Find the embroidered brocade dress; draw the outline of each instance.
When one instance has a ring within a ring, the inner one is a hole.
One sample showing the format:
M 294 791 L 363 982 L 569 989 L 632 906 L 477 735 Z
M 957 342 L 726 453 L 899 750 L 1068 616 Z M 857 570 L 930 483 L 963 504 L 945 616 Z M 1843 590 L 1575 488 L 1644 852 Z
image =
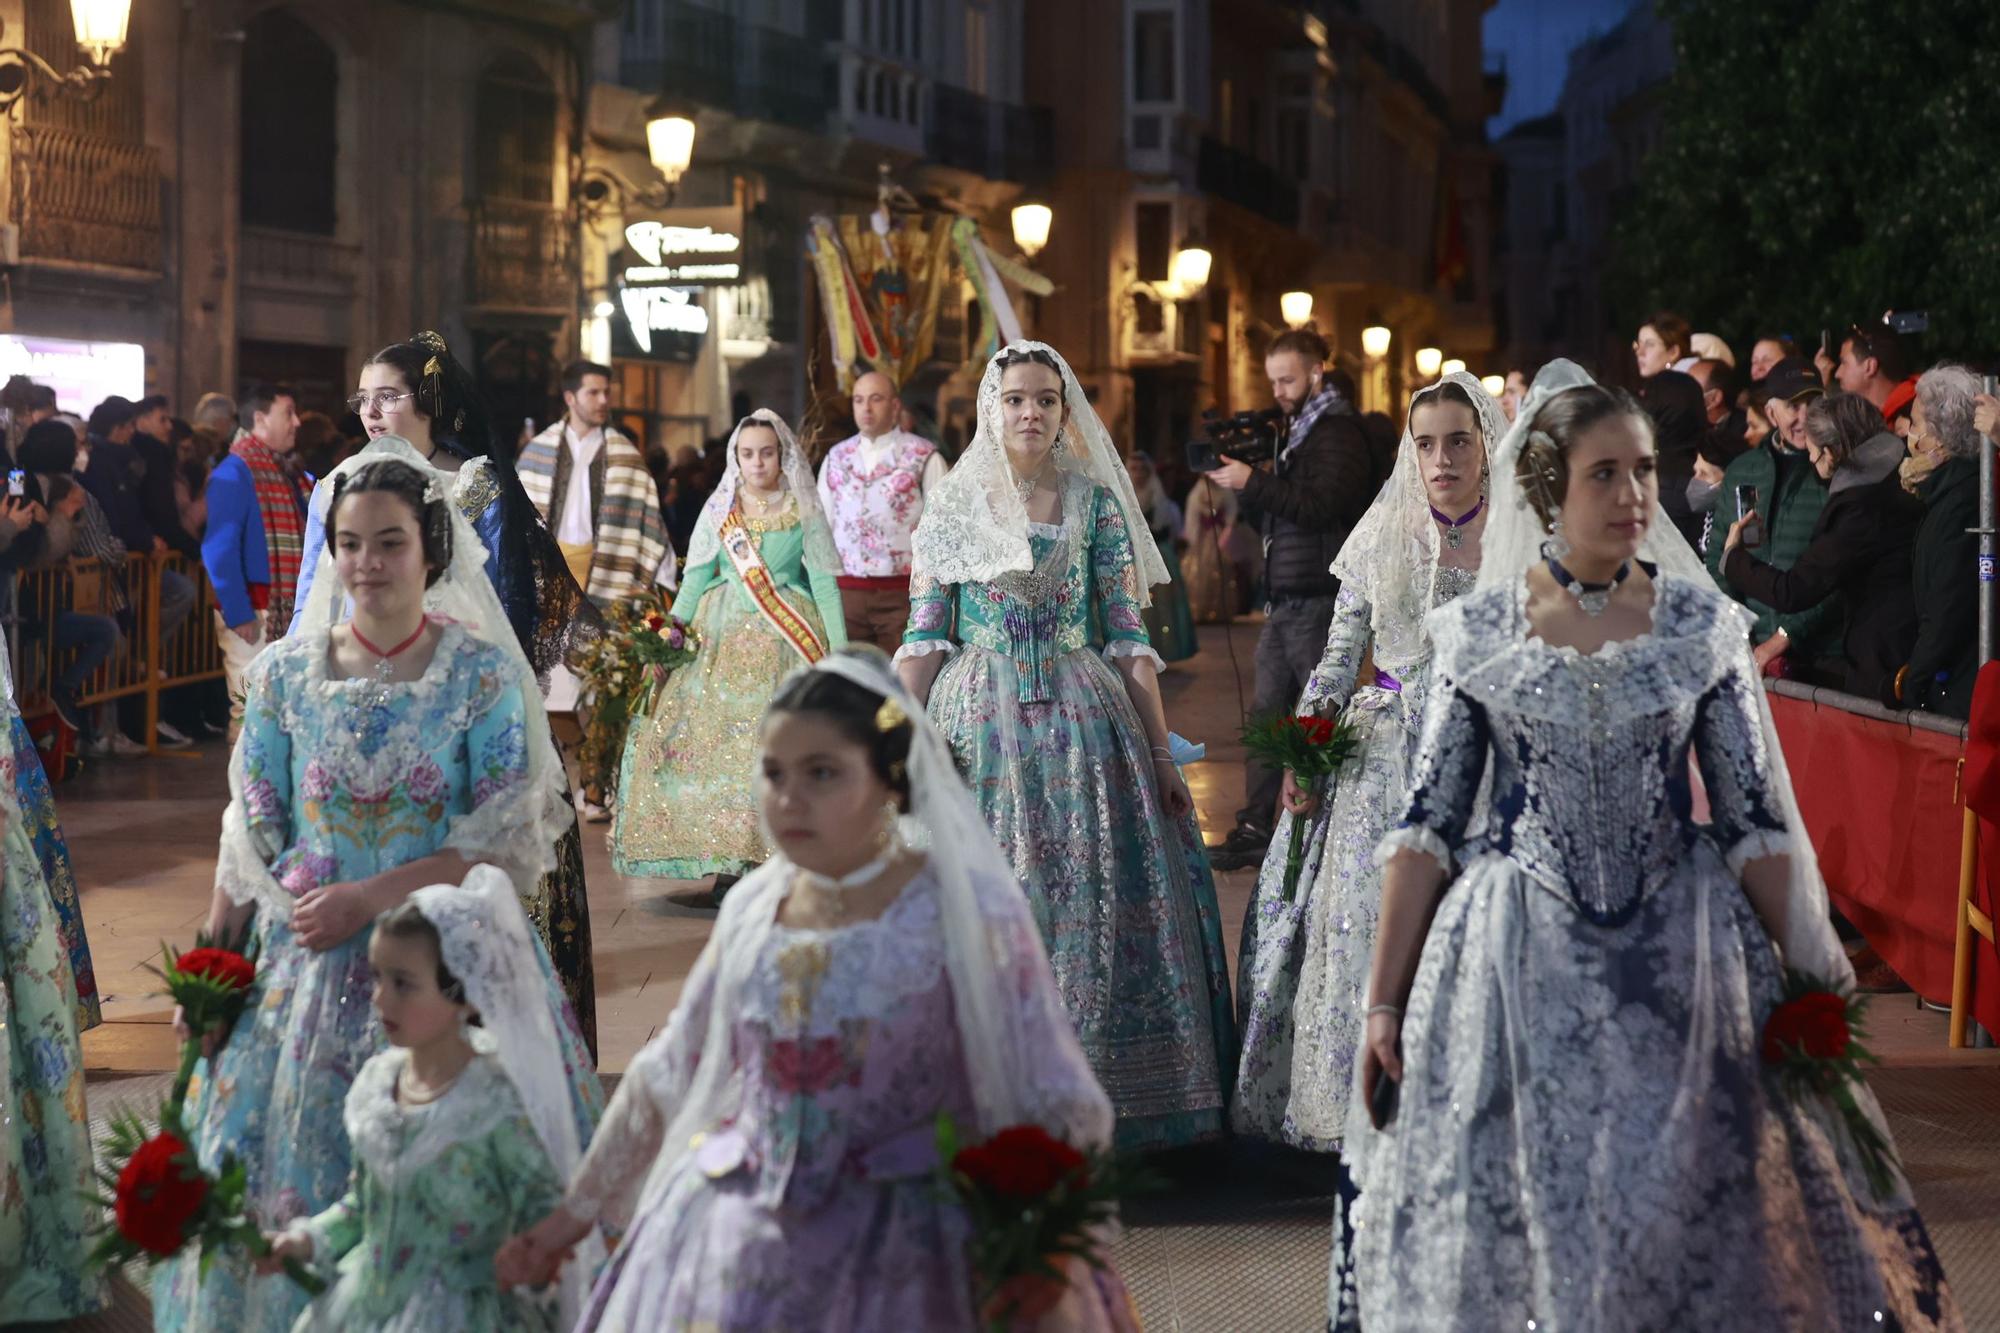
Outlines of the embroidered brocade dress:
M 484 1333 L 558 1333 L 553 1296 L 524 1288 L 499 1291 L 492 1259 L 506 1238 L 535 1224 L 559 1203 L 563 1186 L 507 1072 L 491 1054 L 476 1055 L 444 1094 L 430 1104 L 399 1105 L 395 1087 L 409 1052 L 390 1047 L 365 1063 L 346 1097 L 344 1120 L 355 1158 L 351 1186 L 340 1200 L 306 1224 L 314 1245 L 310 1267 L 332 1282 L 299 1320 L 293 1333 L 433 1333 L 444 1330 L 480 1330 Z
M 273 879 L 296 897 L 319 885 L 362 879 L 446 849 L 477 855 L 483 807 L 517 795 L 528 771 L 523 704 L 501 650 L 447 624 L 421 679 L 385 686 L 370 679 L 334 679 L 327 674 L 329 631 L 292 634 L 260 655 L 250 669 L 242 746 L 243 802 L 253 836 L 279 850 L 269 865 Z M 259 994 L 214 1060 L 200 1064 L 188 1100 L 192 1147 L 206 1166 L 232 1152 L 247 1168 L 250 1197 L 262 1224 L 274 1229 L 327 1208 L 347 1190 L 351 1160 L 341 1103 L 362 1065 L 385 1045 L 370 999 L 372 983 L 367 954 L 372 925 L 323 953 L 298 944 L 287 920 L 260 906 L 254 917 Z M 305 1305 L 305 1294 L 289 1281 L 253 1277 L 240 1251 L 218 1255 L 204 1279 L 192 1255 L 161 1266 L 152 1282 L 156 1328 L 234 1333 L 284 1333 Z M 602 1095 L 579 1034 L 566 1026 L 561 1034 L 575 1101 L 595 1114 Z
M 740 874 L 769 858 L 752 786 L 761 720 L 780 684 L 805 661 L 759 612 L 727 552 L 718 550 L 713 558 L 686 570 L 671 613 L 690 624 L 698 636 L 696 657 L 670 675 L 645 716 L 634 719 L 627 736 L 611 838 L 613 866 L 622 875 L 689 880 L 720 872 Z M 809 626 L 823 648 L 846 646 L 845 621 L 835 574 L 806 569 L 804 529 L 795 503 L 773 518 L 742 518 L 783 601 Z
M 701 1135 L 653 1187 L 599 1281 L 577 1333 L 759 1333 L 777 1329 L 841 1333 L 971 1333 L 985 1326 L 975 1319 L 966 1218 L 935 1182 L 937 1119 L 948 1112 L 961 1127 L 974 1124 L 973 1096 L 946 970 L 937 883 L 927 869 L 875 920 L 833 930 L 794 929 L 771 922 L 782 895 L 725 901 L 719 933 L 756 927 L 730 913 L 753 907 L 770 930 L 741 987 L 726 1052 L 704 1050 L 719 975 L 713 948 L 698 963 L 665 1030 L 636 1056 L 600 1128 L 598 1145 L 570 1193 L 571 1200 L 612 1201 L 643 1177 L 704 1059 L 728 1058 L 742 1091 L 735 1118 Z M 1066 1137 L 1069 1107 L 1097 1097 L 1094 1089 L 1075 1086 L 1069 1063 L 1033 1054 L 1057 1050 L 1065 1023 L 1017 896 L 1011 908 L 983 912 L 1009 965 L 1001 991 L 1024 1007 L 1018 1030 L 1052 1036 L 1027 1048 L 1031 1083 L 1021 1094 L 1034 1122 Z M 1111 1274 L 1096 1274 L 1061 1326 L 1081 1332 L 1134 1329 L 1122 1285 Z M 991 884 L 981 894 L 1018 894 L 1011 884 Z
M 1417 640 L 1418 654 L 1399 660 L 1381 655 L 1385 646 L 1371 643 L 1371 605 L 1345 585 L 1339 594 L 1324 655 L 1302 692 L 1298 711 L 1340 720 L 1354 728 L 1358 749 L 1329 785 L 1323 784 L 1308 828 L 1295 900 L 1286 903 L 1282 889 L 1294 815 L 1282 812 L 1258 878 L 1239 949 L 1238 1006 L 1244 1039 L 1230 1115 L 1234 1132 L 1317 1152 L 1334 1152 L 1344 1135 L 1356 1056 L 1363 1035 L 1365 998 L 1383 885 L 1374 850 L 1401 814 L 1420 736 L 1431 671 L 1427 641 Z M 1440 605 L 1470 592 L 1477 572 L 1439 565 L 1431 605 Z M 1356 687 L 1356 678 L 1374 646 L 1372 682 Z
M 1362 1328 L 1374 1333 L 1540 1328 L 1551 1333 L 1610 1333 L 1639 1329 L 1922 1330 L 1963 1328 L 1917 1211 L 1878 1204 L 1857 1169 L 1843 1169 L 1827 1124 L 1785 1095 L 1760 1063 L 1761 1028 L 1782 994 L 1781 962 L 1738 880 L 1746 862 L 1786 850 L 1782 797 L 1771 788 L 1742 611 L 1711 586 L 1665 577 L 1656 582 L 1652 631 L 1587 655 L 1529 637 L 1525 583 L 1479 591 L 1430 617 L 1435 672 L 1410 799 L 1383 849 L 1415 848 L 1459 870 L 1437 906 L 1405 1010 L 1400 1112 L 1385 1133 L 1371 1130 L 1357 1105 L 1346 1146 L 1360 1184 L 1355 1252 Z M 1698 763 L 1713 822 L 1693 823 L 1689 752 Z M 1491 776 L 1491 804 L 1474 820 L 1482 775 Z
M 40 752 L 18 711 L 10 702 L 7 707 L 13 752 L 11 765 L 1 753 L 0 764 L 11 768 L 13 789 L 20 817 L 41 868 L 54 909 L 57 935 L 67 957 L 76 995 L 76 1021 L 79 1032 L 97 1027 L 101 1020 L 101 1006 L 72 863 Z
M 26 734 L 12 700 L 11 671 L 0 645 L 0 706 L 14 730 L 16 750 L 0 756 L 0 953 L 0 1325 L 65 1321 L 101 1307 L 103 1285 L 84 1265 L 101 1214 L 84 1196 L 96 1191 L 79 1036 L 95 1019 L 95 995 L 87 1006 L 80 999 L 72 962 L 82 934 L 68 935 L 59 891 L 49 872 L 53 852 L 74 910 L 75 888 L 37 754 Z
M 574 578 L 565 572 L 560 552 L 515 478 L 484 456 L 467 458 L 456 472 L 437 470 L 457 509 L 475 529 L 488 554 L 485 569 L 527 660 L 540 676 L 563 657 L 579 622 L 595 616 Z M 532 898 L 523 902 L 561 981 L 576 1024 L 594 1056 L 596 1045 L 594 970 L 580 830 L 573 821 L 555 844 L 556 867 L 540 879 Z M 298 630 L 325 541 L 323 507 L 309 504 L 292 631 Z
M 1035 570 L 985 583 L 949 586 L 913 583 L 911 621 L 902 652 L 953 651 L 929 692 L 928 709 L 1034 908 L 1062 997 L 1091 1066 L 1114 1104 L 1120 1149 L 1171 1147 L 1220 1135 L 1236 1047 L 1214 880 L 1193 813 L 1173 821 L 1163 811 L 1147 737 L 1121 677 L 1105 658 L 1150 653 L 1138 602 L 1133 550 L 1122 512 L 1109 492 L 1079 474 L 1065 473 L 1061 525 L 1030 524 Z

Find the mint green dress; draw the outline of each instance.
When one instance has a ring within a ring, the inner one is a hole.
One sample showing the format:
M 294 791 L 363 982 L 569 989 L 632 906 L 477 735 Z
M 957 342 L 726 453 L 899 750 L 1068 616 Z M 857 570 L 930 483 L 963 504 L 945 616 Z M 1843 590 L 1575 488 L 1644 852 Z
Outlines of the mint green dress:
M 769 858 L 752 789 L 762 715 L 781 683 L 806 660 L 760 613 L 726 551 L 686 570 L 671 613 L 690 624 L 699 638 L 696 658 L 670 676 L 650 707 L 630 728 L 620 769 L 617 809 L 610 840 L 614 867 L 622 875 L 690 880 L 716 873 L 742 873 Z M 835 572 L 807 569 L 804 528 L 795 506 L 772 519 L 743 519 L 780 594 L 811 628 L 823 649 L 846 647 L 845 622 Z
M 428 1104 L 401 1106 L 394 1089 L 409 1052 L 391 1047 L 367 1061 L 348 1092 L 343 1116 L 355 1159 L 350 1186 L 343 1198 L 299 1226 L 314 1243 L 309 1266 L 333 1282 L 298 1319 L 293 1333 L 410 1333 L 449 1329 L 551 1333 L 556 1323 L 554 1297 L 519 1287 L 503 1294 L 496 1282 L 492 1258 L 506 1238 L 537 1223 L 561 1201 L 563 1186 L 508 1074 L 492 1055 L 477 1054 L 443 1095 Z

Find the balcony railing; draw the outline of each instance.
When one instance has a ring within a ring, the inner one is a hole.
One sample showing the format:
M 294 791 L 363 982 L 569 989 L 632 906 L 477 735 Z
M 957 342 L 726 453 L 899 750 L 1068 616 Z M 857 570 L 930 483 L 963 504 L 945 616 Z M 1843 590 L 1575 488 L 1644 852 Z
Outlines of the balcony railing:
M 1028 181 L 1044 178 L 1053 168 L 1053 124 L 1048 109 L 1000 103 L 961 88 L 940 84 L 933 85 L 931 113 L 926 135 L 928 155 L 937 162 L 993 179 Z
M 621 62 L 621 79 L 634 88 L 668 90 L 683 98 L 730 111 L 744 118 L 766 120 L 806 129 L 818 129 L 837 100 L 826 43 L 749 22 L 723 11 L 670 0 L 661 7 L 661 39 L 657 47 L 626 51 Z
M 1296 227 L 1299 220 L 1299 192 L 1296 184 L 1262 162 L 1217 140 L 1205 136 L 1201 139 L 1197 164 L 1197 184 L 1202 191 L 1288 227 Z
M 19 124 L 12 127 L 11 217 L 20 229 L 19 250 L 23 262 L 49 261 L 102 265 L 156 274 L 163 271 L 159 152 L 150 146 L 71 129 Z
M 577 275 L 572 232 L 561 210 L 552 205 L 525 202 L 490 200 L 474 204 L 472 216 L 472 303 L 487 308 L 561 312 L 572 311 L 578 298 Z
M 246 226 L 240 231 L 241 269 L 247 280 L 267 286 L 336 291 L 352 290 L 359 270 L 359 248 L 324 237 L 275 229 Z

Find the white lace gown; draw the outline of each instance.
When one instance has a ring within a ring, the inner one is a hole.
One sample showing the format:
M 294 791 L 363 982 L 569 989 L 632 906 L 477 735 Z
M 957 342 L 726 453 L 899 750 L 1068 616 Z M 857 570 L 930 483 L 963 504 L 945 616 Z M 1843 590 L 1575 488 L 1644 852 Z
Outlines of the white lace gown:
M 1551 1331 L 1962 1329 L 1920 1217 L 1904 1195 L 1880 1204 L 1822 1119 L 1792 1104 L 1760 1065 L 1760 1029 L 1782 993 L 1781 963 L 1737 878 L 1747 861 L 1785 849 L 1783 808 L 1770 783 L 1741 611 L 1706 584 L 1660 578 L 1651 633 L 1586 656 L 1529 637 L 1523 583 L 1481 590 L 1431 617 L 1436 675 L 1407 812 L 1382 849 L 1417 848 L 1458 869 L 1433 919 L 1406 1009 L 1401 1111 L 1386 1132 L 1373 1132 L 1356 1106 L 1347 1143 L 1361 1190 L 1354 1253 L 1362 1326 L 1370 1332 L 1524 1329 Z M 1706 827 L 1691 819 L 1690 749 L 1698 764 L 1713 816 Z M 1476 793 L 1490 767 L 1491 805 L 1475 825 Z
M 1293 815 L 1282 814 L 1263 863 L 1239 947 L 1238 1006 L 1244 1037 L 1229 1118 L 1234 1132 L 1312 1151 L 1334 1152 L 1344 1137 L 1380 903 L 1381 873 L 1374 856 L 1378 841 L 1400 815 L 1417 749 L 1431 674 L 1429 639 L 1417 633 L 1391 644 L 1370 634 L 1374 608 L 1349 582 L 1339 594 L 1325 652 L 1301 696 L 1298 712 L 1344 721 L 1354 729 L 1357 751 L 1330 784 L 1322 784 L 1305 840 L 1301 874 L 1294 899 L 1286 902 L 1283 887 Z M 1470 592 L 1477 570 L 1438 566 L 1430 595 L 1431 605 L 1441 605 Z M 1357 688 L 1356 677 L 1373 643 L 1375 674 Z

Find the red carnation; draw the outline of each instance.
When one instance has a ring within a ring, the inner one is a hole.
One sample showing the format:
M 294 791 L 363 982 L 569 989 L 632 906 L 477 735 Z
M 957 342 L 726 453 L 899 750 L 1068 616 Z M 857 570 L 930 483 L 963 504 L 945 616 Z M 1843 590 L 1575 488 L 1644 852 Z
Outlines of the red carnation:
M 953 1167 L 987 1192 L 1028 1201 L 1048 1195 L 1062 1182 L 1078 1174 L 1086 1163 L 1082 1153 L 1034 1125 L 1021 1125 L 1002 1130 L 984 1143 L 961 1150 L 953 1159 Z
M 1847 1055 L 1852 1036 L 1847 1017 L 1847 1001 L 1834 992 L 1820 991 L 1802 995 L 1779 1006 L 1766 1023 L 1763 1036 L 1762 1055 L 1765 1063 L 1783 1063 L 1792 1051 L 1814 1059 L 1841 1059 Z
M 238 952 L 214 947 L 199 947 L 183 953 L 175 961 L 175 971 L 186 975 L 200 976 L 232 990 L 245 990 L 254 982 L 255 965 Z
M 118 1230 L 130 1242 L 159 1257 L 176 1253 L 185 1242 L 187 1223 L 202 1209 L 210 1184 L 186 1156 L 188 1150 L 182 1139 L 163 1131 L 140 1145 L 118 1175 L 115 1198 L 115 1217 Z
M 1330 743 L 1334 737 L 1335 723 L 1330 719 L 1314 717 L 1306 720 L 1307 739 L 1314 745 L 1324 745 Z

